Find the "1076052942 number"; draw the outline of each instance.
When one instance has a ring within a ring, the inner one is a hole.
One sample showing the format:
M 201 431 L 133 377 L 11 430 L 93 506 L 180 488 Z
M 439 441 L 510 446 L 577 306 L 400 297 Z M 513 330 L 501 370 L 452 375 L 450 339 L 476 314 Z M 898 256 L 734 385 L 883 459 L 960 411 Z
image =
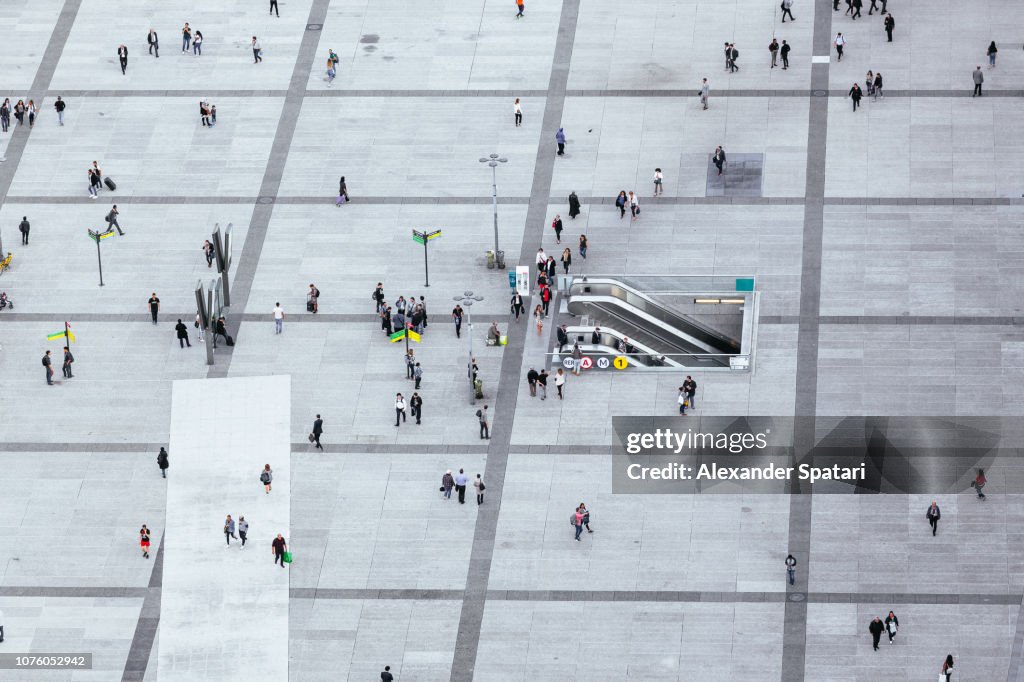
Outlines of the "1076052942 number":
M 92 669 L 92 654 L 0 654 L 0 669 Z

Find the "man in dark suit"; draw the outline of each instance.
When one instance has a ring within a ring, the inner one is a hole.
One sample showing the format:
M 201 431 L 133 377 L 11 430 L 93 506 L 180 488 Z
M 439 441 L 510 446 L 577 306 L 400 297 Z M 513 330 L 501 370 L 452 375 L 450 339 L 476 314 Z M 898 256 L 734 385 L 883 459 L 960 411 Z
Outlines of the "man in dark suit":
M 320 437 L 323 432 L 323 421 L 320 414 L 317 414 L 313 426 L 312 432 L 317 449 L 323 449 L 320 441 Z
M 117 52 L 118 56 L 123 75 L 126 74 L 126 70 L 128 59 L 128 54 L 126 46 L 122 44 L 118 47 Z

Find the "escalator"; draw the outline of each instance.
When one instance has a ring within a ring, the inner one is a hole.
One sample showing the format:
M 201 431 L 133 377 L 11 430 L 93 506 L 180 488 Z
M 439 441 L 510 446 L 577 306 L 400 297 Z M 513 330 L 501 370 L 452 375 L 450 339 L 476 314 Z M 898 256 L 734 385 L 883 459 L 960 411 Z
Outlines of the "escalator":
M 613 278 L 575 279 L 568 289 L 567 308 L 571 315 L 589 317 L 591 325 L 614 330 L 616 334 L 625 336 L 652 350 L 658 355 L 673 359 L 681 365 L 692 367 L 729 367 L 729 357 L 741 353 L 739 342 L 692 318 L 674 311 L 637 290 Z

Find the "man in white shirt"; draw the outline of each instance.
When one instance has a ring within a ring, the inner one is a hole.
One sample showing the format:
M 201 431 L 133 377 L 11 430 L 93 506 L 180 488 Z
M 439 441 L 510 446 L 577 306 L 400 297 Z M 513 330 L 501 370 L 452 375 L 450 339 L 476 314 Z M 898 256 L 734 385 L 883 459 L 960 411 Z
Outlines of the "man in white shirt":
M 277 335 L 283 332 L 283 324 L 284 312 L 279 302 L 276 302 L 273 311 L 273 315 L 275 324 L 275 328 Z

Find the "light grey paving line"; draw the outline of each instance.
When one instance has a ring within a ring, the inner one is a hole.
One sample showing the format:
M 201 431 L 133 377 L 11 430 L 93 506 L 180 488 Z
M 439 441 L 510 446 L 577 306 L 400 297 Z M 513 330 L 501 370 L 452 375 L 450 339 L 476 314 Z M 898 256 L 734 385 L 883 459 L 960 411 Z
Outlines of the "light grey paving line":
M 314 454 L 345 453 L 388 454 L 399 452 L 406 448 L 411 452 L 422 454 L 463 454 L 480 452 L 488 446 L 482 442 L 460 444 L 386 443 L 377 442 L 371 443 L 346 442 L 339 444 L 328 443 L 326 436 L 323 440 L 323 451 L 314 451 L 313 446 L 305 441 L 291 443 L 291 451 L 296 454 Z M 0 445 L 0 452 L 70 452 L 75 453 L 90 452 L 119 452 L 138 453 L 148 457 L 167 443 L 123 442 L 36 442 L 2 441 Z M 592 455 L 610 455 L 612 449 L 610 445 L 546 445 L 510 444 L 507 451 L 511 454 Z
M 808 121 L 804 216 L 803 222 L 799 320 L 797 346 L 796 391 L 794 438 L 794 459 L 799 460 L 814 446 L 814 418 L 816 414 L 818 346 L 820 323 L 820 294 L 827 144 L 828 102 L 829 63 L 816 63 L 812 65 Z M 805 678 L 807 623 L 807 601 L 813 494 L 790 494 L 790 501 L 787 548 L 803 570 L 798 570 L 795 585 L 788 585 L 784 611 L 782 659 L 782 678 L 788 682 L 802 682 Z M 812 55 L 830 55 L 832 11 L 827 3 L 818 2 L 815 8 L 812 48 Z M 810 492 L 798 482 L 794 482 L 792 493 Z
M 149 581 L 149 588 L 144 599 L 122 675 L 122 682 L 143 682 L 159 624 L 161 607 L 164 546 L 164 534 L 161 534 L 158 550 L 154 559 L 153 571 Z
M 305 95 L 305 87 L 308 77 L 308 65 L 312 62 L 321 31 L 304 30 L 289 86 L 260 188 L 260 197 L 272 199 L 268 202 L 256 201 L 232 283 L 232 305 L 227 314 L 228 332 L 237 338 L 241 320 L 239 315 L 245 311 L 267 234 L 275 200 L 280 189 L 283 174 Z M 228 376 L 232 356 L 231 347 L 225 347 L 216 363 L 210 367 L 207 376 L 211 378 Z M 315 24 L 322 27 L 331 0 L 313 0 L 306 25 Z
M 999 206 L 1024 205 L 1024 197 L 824 197 L 824 205 L 875 206 Z M 251 196 L 223 196 L 201 197 L 173 196 L 118 196 L 119 204 L 188 205 L 252 204 L 263 198 L 263 203 L 287 205 L 334 205 L 334 197 L 314 196 L 263 197 Z M 646 197 L 646 203 L 654 205 L 805 205 L 805 197 L 765 197 L 689 196 L 669 197 Z M 492 198 L 477 196 L 354 196 L 352 204 L 383 205 L 491 205 Z M 8 197 L 8 204 L 91 204 L 89 196 L 51 196 L 28 195 Z M 578 196 L 582 205 L 614 205 L 615 196 Z M 506 196 L 497 198 L 500 205 L 529 205 L 531 197 Z M 550 205 L 567 204 L 567 196 L 549 196 Z
M 306 90 L 304 98 L 502 98 L 523 97 L 536 99 L 548 96 L 544 90 L 482 90 L 469 89 L 425 90 L 421 89 L 393 90 L 372 89 L 358 90 L 341 88 L 329 90 Z M 573 89 L 565 91 L 566 97 L 696 98 L 695 89 Z M 191 97 L 193 91 L 149 89 L 145 90 L 88 90 L 46 90 L 47 97 L 54 98 L 59 95 L 68 98 L 106 97 L 115 98 Z M 810 89 L 716 89 L 714 97 L 766 98 L 777 97 L 806 98 L 812 94 Z M 972 88 L 961 89 L 886 89 L 886 98 L 949 98 L 972 97 Z M 203 92 L 211 97 L 226 98 L 286 97 L 290 90 L 268 89 L 223 89 Z M 985 97 L 1008 98 L 1024 97 L 1024 90 L 1018 89 L 986 90 Z M 829 97 L 844 98 L 848 96 L 848 90 L 830 88 L 826 92 Z
M 493 422 L 485 469 L 485 480 L 490 491 L 487 504 L 480 507 L 475 525 L 471 554 L 466 581 L 466 593 L 462 605 L 450 678 L 452 682 L 469 682 L 473 679 L 486 601 L 497 526 L 519 387 L 520 370 L 524 355 L 526 331 L 520 330 L 510 334 L 509 344 L 503 355 L 497 394 L 489 403 L 495 407 L 492 416 Z M 540 136 L 534 164 L 530 196 L 535 198 L 528 206 L 519 262 L 529 262 L 543 238 L 546 215 L 556 160 L 554 136 L 561 123 L 579 12 L 580 0 L 563 0 L 546 96 Z M 510 163 L 526 163 L 525 159 L 510 159 Z M 473 413 L 467 409 L 466 418 L 473 419 Z
M 32 98 L 39 102 L 40 112 L 47 105 L 42 94 L 48 89 L 59 60 L 52 55 L 61 55 L 66 43 L 80 7 L 82 0 L 65 0 L 44 52 L 44 56 L 35 74 L 26 99 Z M 0 206 L 5 203 L 30 135 L 31 128 L 25 124 L 20 126 L 15 123 L 4 157 L 5 161 L 0 164 Z
M 1018 614 L 1009 667 L 1008 666 L 1007 682 L 1024 682 L 1024 597 L 1022 597 Z

